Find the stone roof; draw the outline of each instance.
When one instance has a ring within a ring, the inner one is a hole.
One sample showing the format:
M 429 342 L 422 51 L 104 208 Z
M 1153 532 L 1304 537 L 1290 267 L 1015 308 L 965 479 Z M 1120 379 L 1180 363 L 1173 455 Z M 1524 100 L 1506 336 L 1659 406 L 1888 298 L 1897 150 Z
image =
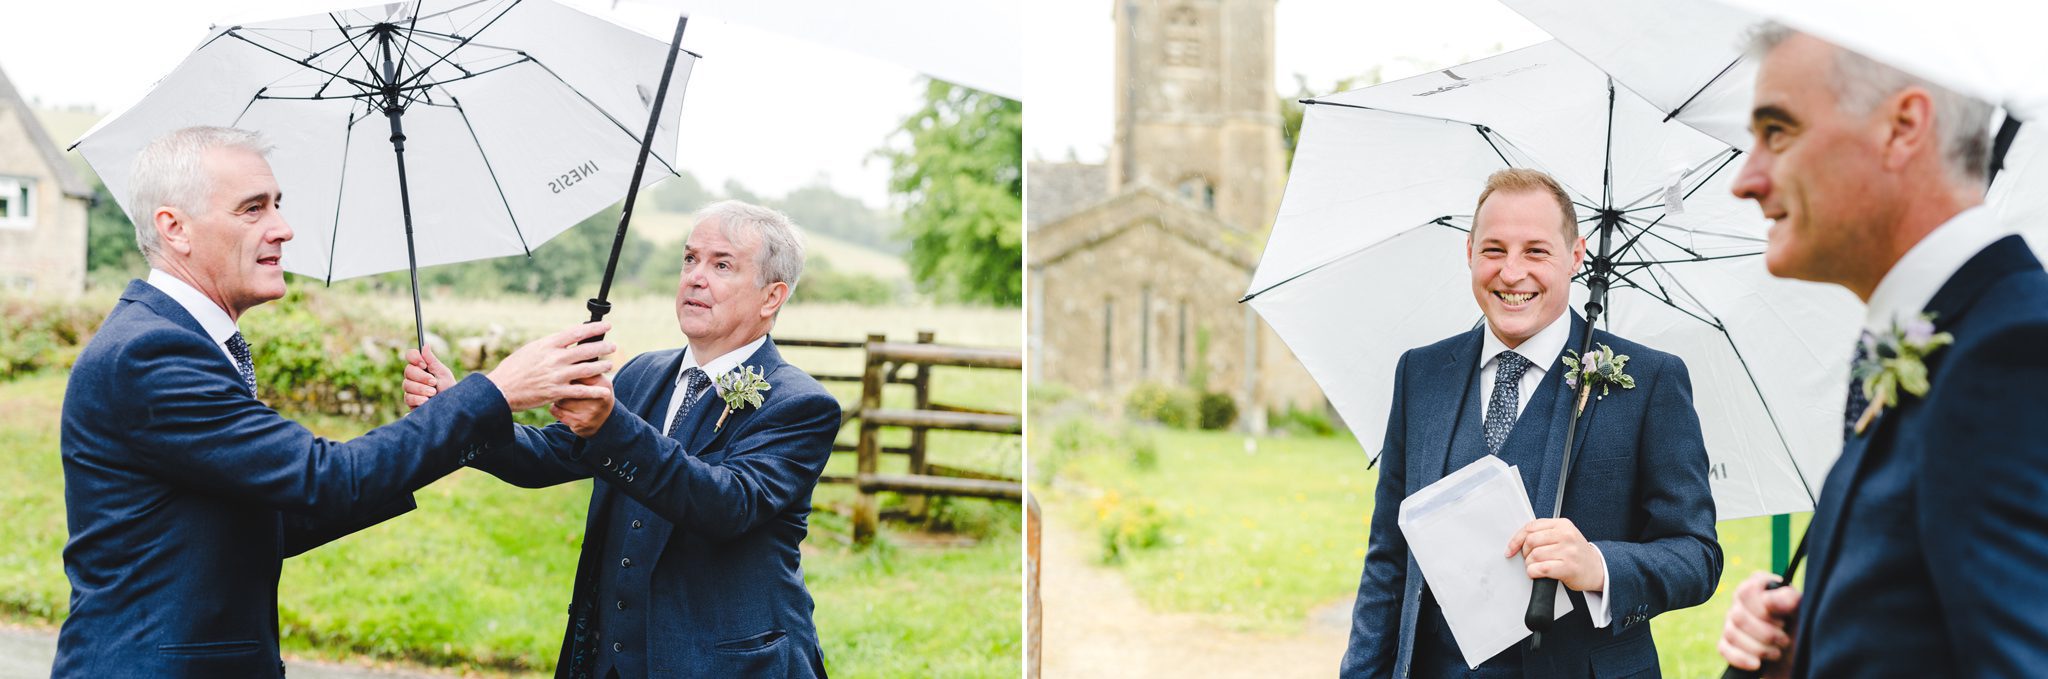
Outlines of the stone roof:
M 1058 221 L 1069 215 L 1099 203 L 1108 197 L 1108 173 L 1105 165 L 1092 163 L 1032 161 L 1027 163 L 1027 197 L 1026 216 L 1028 229 L 1034 230 L 1040 226 Z
M 1091 248 L 1141 224 L 1156 224 L 1167 233 L 1215 255 L 1247 272 L 1256 267 L 1257 259 L 1249 242 L 1252 235 L 1224 221 L 1214 213 L 1191 204 L 1179 195 L 1153 185 L 1141 183 L 1107 199 L 1088 205 L 1038 229 L 1033 235 L 1029 254 L 1030 266 L 1037 268 L 1063 260 L 1076 252 Z
M 17 116 L 52 176 L 56 178 L 61 189 L 68 195 L 89 199 L 93 196 L 93 186 L 79 176 L 74 167 L 63 157 L 62 152 L 53 142 L 28 103 L 20 95 L 5 74 L 4 70 L 0 70 L 0 105 L 12 108 Z

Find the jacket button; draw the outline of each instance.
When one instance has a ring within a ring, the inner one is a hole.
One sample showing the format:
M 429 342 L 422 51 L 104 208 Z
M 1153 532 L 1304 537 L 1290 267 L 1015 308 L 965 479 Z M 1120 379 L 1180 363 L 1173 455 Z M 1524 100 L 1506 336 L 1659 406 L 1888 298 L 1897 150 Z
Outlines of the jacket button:
M 643 524 L 641 520 L 635 520 L 631 521 L 631 528 L 636 529 L 641 529 Z
M 609 457 L 601 457 L 599 464 L 602 467 L 610 467 L 612 463 Z
M 616 652 L 622 652 L 622 643 L 618 642 L 613 642 L 612 649 Z
M 621 558 L 621 564 L 622 568 L 630 568 L 631 564 L 630 558 Z
M 626 607 L 626 603 L 622 600 L 616 601 L 616 608 L 619 610 L 624 610 Z

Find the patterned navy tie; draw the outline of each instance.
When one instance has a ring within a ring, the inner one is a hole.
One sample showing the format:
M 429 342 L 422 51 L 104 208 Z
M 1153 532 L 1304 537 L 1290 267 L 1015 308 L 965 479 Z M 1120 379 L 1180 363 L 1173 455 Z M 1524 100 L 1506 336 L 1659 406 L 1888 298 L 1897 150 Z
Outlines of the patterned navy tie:
M 1510 350 L 1501 352 L 1496 359 L 1497 364 L 1491 398 L 1488 405 L 1484 422 L 1484 435 L 1488 453 L 1496 455 L 1508 436 L 1517 419 L 1519 410 L 1519 382 L 1532 363 L 1517 353 Z
M 1871 358 L 1871 347 L 1874 342 L 1874 336 L 1866 330 L 1857 343 L 1850 367 L 1850 378 L 1843 430 L 1844 440 L 1847 441 L 1855 436 L 1855 424 L 1869 407 L 1870 402 L 1862 387 L 1862 375 L 1857 374 L 1863 363 Z
M 694 405 L 698 402 L 711 381 L 707 374 L 701 368 L 692 367 L 685 371 L 685 393 L 681 404 L 666 433 L 670 437 L 675 437 L 684 420 L 692 410 Z
M 238 330 L 225 341 L 225 345 L 229 350 L 234 359 L 238 372 L 253 396 L 256 392 L 257 388 L 250 347 L 242 335 Z

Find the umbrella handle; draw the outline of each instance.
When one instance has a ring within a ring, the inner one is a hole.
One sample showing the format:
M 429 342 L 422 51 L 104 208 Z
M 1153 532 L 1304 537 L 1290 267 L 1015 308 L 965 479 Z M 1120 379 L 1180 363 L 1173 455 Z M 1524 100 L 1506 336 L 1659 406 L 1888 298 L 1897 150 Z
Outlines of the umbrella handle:
M 607 301 L 595 298 L 586 300 L 586 305 L 591 314 L 588 322 L 600 322 L 611 311 L 612 305 Z M 599 334 L 582 340 L 579 344 L 586 344 L 604 340 L 605 334 Z
M 1556 592 L 1559 581 L 1548 578 L 1534 580 L 1531 598 L 1524 617 L 1525 626 L 1533 632 L 1531 650 L 1540 649 L 1543 634 L 1551 625 L 1555 617 L 1554 608 Z

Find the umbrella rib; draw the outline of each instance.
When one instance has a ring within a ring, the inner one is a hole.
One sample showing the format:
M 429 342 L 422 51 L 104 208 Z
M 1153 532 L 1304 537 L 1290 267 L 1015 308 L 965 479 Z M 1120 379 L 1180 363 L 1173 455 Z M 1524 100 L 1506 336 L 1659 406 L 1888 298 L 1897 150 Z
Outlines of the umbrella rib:
M 1238 300 L 1240 304 L 1245 303 L 1264 293 L 1320 270 L 1379 244 L 1372 243 L 1338 255 L 1257 291 L 1248 293 Z M 1453 215 L 1447 215 L 1419 224 L 1416 228 L 1433 224 L 1444 226 L 1459 231 L 1467 231 L 1448 223 Z
M 1683 102 L 1669 112 L 1662 122 L 1668 122 L 1677 116 L 1701 94 L 1729 72 L 1746 57 L 1739 54 L 1736 59 L 1732 60 L 1719 72 L 1700 86 Z
M 1475 130 L 1488 144 L 1496 154 L 1502 161 L 1505 166 L 1513 167 L 1513 163 L 1507 159 L 1505 155 L 1495 143 L 1492 137 L 1489 133 L 1491 129 L 1484 126 L 1478 125 L 1472 125 Z
M 256 101 L 265 98 L 262 93 L 268 88 L 264 88 L 258 90 L 249 100 L 229 125 L 229 127 L 239 127 L 239 123 Z
M 442 56 L 433 64 L 415 74 L 410 80 L 416 80 L 425 76 L 431 69 L 450 58 L 455 53 L 467 45 L 476 36 L 487 30 L 512 9 L 519 5 L 522 0 L 512 0 L 489 21 L 468 36 L 461 38 L 458 44 L 450 48 L 447 54 Z M 409 83 L 399 83 L 403 86 Z
M 527 54 L 525 60 L 541 68 L 569 91 L 595 110 L 636 143 L 642 142 L 640 138 L 603 108 L 590 99 L 575 87 L 570 85 L 543 62 Z M 680 175 L 657 151 L 649 154 L 673 175 Z M 637 191 L 639 187 L 629 187 L 629 190 Z
M 1389 110 L 1353 104 L 1315 99 L 1298 99 L 1298 103 L 1313 105 L 1323 105 L 1393 114 L 1464 125 L 1478 126 L 1476 123 L 1437 116 L 1433 116 L 1408 112 Z
M 1667 215 L 1659 215 L 1651 224 L 1637 227 L 1640 231 L 1639 235 L 1630 239 L 1620 251 L 1625 251 L 1644 235 L 1653 237 L 1680 250 L 1697 257 L 1702 255 L 1688 247 L 1677 243 L 1655 232 L 1654 226 Z M 1632 220 L 1624 218 L 1619 222 L 1635 226 Z
M 406 63 L 409 48 L 413 42 L 405 35 L 417 27 L 418 16 L 424 0 L 414 0 L 415 7 L 413 12 L 409 18 L 407 23 L 406 32 L 400 34 L 402 38 L 405 38 L 405 43 L 400 45 L 398 60 L 399 63 Z
M 346 81 L 361 87 L 374 87 L 369 83 L 365 83 L 307 62 L 303 60 L 297 59 L 249 39 L 241 35 L 234 29 L 230 29 L 226 34 L 302 67 L 311 69 Z
M 326 283 L 330 287 L 333 280 L 340 227 L 339 219 L 344 202 L 342 199 L 347 176 L 346 171 L 352 139 L 353 128 L 363 120 L 368 119 L 371 108 L 366 104 L 362 117 L 357 117 L 354 111 L 350 111 L 350 120 L 345 128 L 344 144 L 341 153 L 342 162 L 338 177 L 334 213 L 330 228 L 330 239 Z
M 357 60 L 361 62 L 366 72 L 375 73 L 376 69 L 372 67 L 368 57 L 363 52 L 363 45 L 357 43 L 355 35 L 350 33 L 348 27 L 344 26 L 337 16 L 333 13 L 327 13 L 330 20 L 342 34 L 345 41 L 351 48 L 355 54 Z M 331 78 L 329 82 L 316 91 L 316 96 L 325 92 L 327 85 L 333 83 Z M 342 67 L 336 70 L 344 70 L 350 62 L 344 61 Z M 359 90 L 363 89 L 362 85 L 356 84 Z M 337 72 L 333 77 L 340 77 Z M 368 31 L 364 31 L 364 35 L 368 35 Z
M 1603 209 L 1613 206 L 1613 173 L 1612 156 L 1614 117 L 1616 97 L 1615 86 L 1611 76 L 1607 80 L 1608 103 L 1605 148 L 1605 157 L 1603 163 Z
M 1777 435 L 1787 460 L 1792 466 L 1801 488 L 1808 498 L 1810 505 L 1817 505 L 1817 500 L 1796 456 L 1792 454 L 1790 442 L 1786 440 L 1783 428 L 1779 423 L 1770 402 L 1764 395 L 1739 346 L 1733 341 L 1732 334 L 1725 326 L 1717 326 L 1736 358 L 1771 423 L 1773 433 Z
M 1690 258 L 1674 259 L 1639 260 L 1622 262 L 1616 262 L 1614 266 L 1644 266 L 1702 262 L 1760 256 L 1762 252 L 1750 252 L 1724 255 L 1701 255 Z
M 492 181 L 493 186 L 499 196 L 514 230 L 527 257 L 531 258 L 532 252 L 518 224 L 517 219 L 489 158 L 482 145 L 464 108 L 460 105 L 459 100 L 451 97 L 452 106 L 460 115 L 472 139 Z

